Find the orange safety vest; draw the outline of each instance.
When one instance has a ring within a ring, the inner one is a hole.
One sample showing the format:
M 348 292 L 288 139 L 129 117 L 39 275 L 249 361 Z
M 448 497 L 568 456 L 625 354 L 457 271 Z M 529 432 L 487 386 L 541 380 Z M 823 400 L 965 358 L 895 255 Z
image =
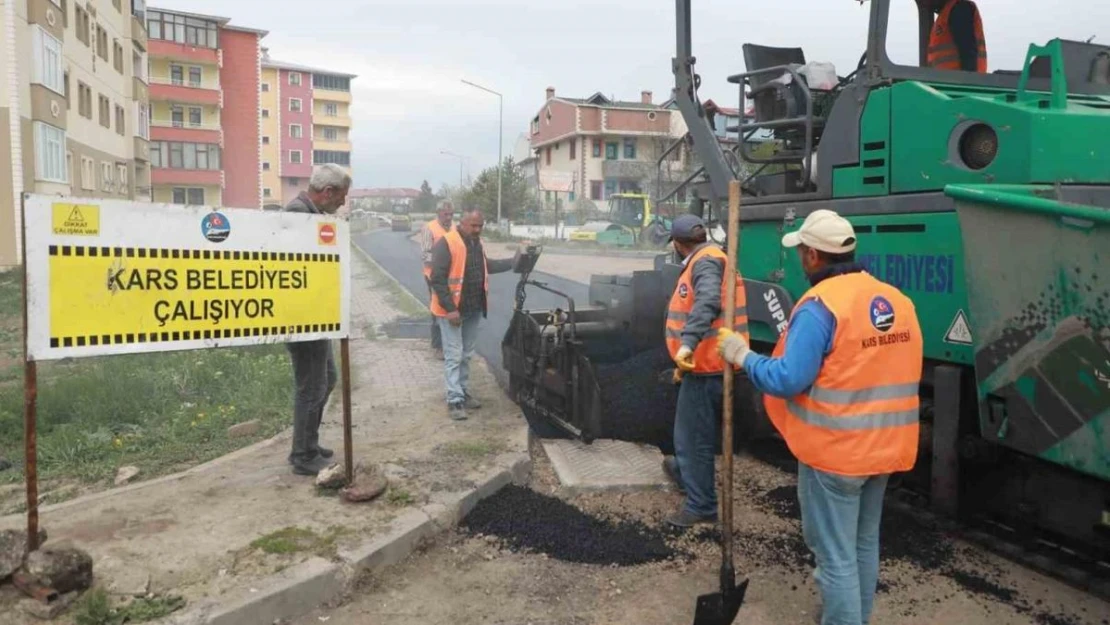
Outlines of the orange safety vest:
M 962 70 L 959 51 L 949 27 L 949 20 L 952 9 L 960 0 L 949 0 L 938 16 L 932 29 L 927 53 L 927 65 L 933 68 L 951 70 Z M 976 71 L 980 73 L 987 73 L 987 53 L 981 16 L 976 6 L 972 1 L 975 35 L 978 48 L 977 53 L 977 64 Z
M 443 236 L 450 252 L 451 262 L 448 274 L 448 288 L 457 311 L 460 302 L 467 257 L 467 248 L 460 233 L 454 228 Z M 436 316 L 444 317 L 448 314 L 446 310 L 440 303 L 437 295 L 433 291 L 430 304 L 431 312 Z M 488 298 L 488 262 L 483 258 L 484 282 L 484 288 Z
M 433 247 L 448 231 L 439 223 L 438 219 L 433 219 L 427 223 L 426 226 L 431 234 Z M 430 279 L 431 273 L 431 266 L 423 266 L 423 273 L 426 279 Z
M 862 271 L 828 278 L 805 293 L 794 310 L 810 299 L 817 299 L 832 313 L 836 324 L 831 347 L 811 388 L 787 400 L 764 394 L 764 404 L 768 414 L 797 460 L 819 470 L 847 476 L 869 476 L 911 470 L 916 462 L 919 433 L 919 385 L 922 373 L 923 339 L 913 303 L 897 289 Z M 788 330 L 780 336 L 772 357 L 783 356 Z
M 680 274 L 675 290 L 670 301 L 666 321 L 665 339 L 668 350 L 673 360 L 682 344 L 681 333 L 694 304 L 694 290 L 692 276 L 694 265 L 704 259 L 718 259 L 723 266 L 725 277 L 732 271 L 726 255 L 719 247 L 709 244 L 694 252 Z M 694 351 L 695 374 L 711 374 L 722 373 L 724 369 L 724 362 L 717 350 L 718 339 L 717 330 L 723 326 L 725 318 L 724 311 L 726 287 L 727 283 L 722 279 L 721 292 L 721 302 L 722 312 L 712 324 L 711 329 L 698 344 Z M 736 297 L 733 329 L 749 341 L 748 318 L 746 307 L 746 295 L 741 277 L 736 274 Z

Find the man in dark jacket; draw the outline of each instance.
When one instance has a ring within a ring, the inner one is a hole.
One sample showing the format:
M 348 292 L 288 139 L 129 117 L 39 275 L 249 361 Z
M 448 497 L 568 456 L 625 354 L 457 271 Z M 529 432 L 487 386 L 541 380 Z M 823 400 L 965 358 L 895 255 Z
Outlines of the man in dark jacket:
M 287 348 L 291 358 L 295 381 L 294 419 L 292 449 L 289 458 L 294 473 L 301 475 L 315 475 L 330 464 L 333 451 L 320 446 L 318 431 L 328 399 L 337 382 L 337 374 L 331 342 L 327 339 L 288 343 Z M 285 207 L 285 211 L 320 214 L 333 214 L 344 205 L 351 182 L 350 175 L 337 164 L 325 164 L 315 168 L 306 191 L 302 192 Z
M 444 353 L 446 392 L 449 416 L 454 420 L 466 420 L 466 409 L 475 410 L 481 407 L 480 402 L 468 393 L 469 360 L 475 348 L 480 320 L 486 317 L 488 304 L 488 274 L 506 272 L 512 269 L 512 259 L 487 261 L 481 239 L 484 220 L 481 210 L 464 210 L 461 222 L 456 228 L 438 240 L 432 248 L 430 285 L 433 291 L 431 309 L 440 326 Z

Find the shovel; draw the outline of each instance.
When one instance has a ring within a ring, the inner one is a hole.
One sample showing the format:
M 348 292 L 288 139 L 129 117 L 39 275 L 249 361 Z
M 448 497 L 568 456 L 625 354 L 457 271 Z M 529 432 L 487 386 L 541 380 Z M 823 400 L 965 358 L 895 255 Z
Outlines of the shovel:
M 737 586 L 733 560 L 732 538 L 733 514 L 732 498 L 733 488 L 733 422 L 734 370 L 732 366 L 725 365 L 723 373 L 722 458 L 722 489 L 720 507 L 722 562 L 720 573 L 720 591 L 698 596 L 693 625 L 729 625 L 734 622 L 745 595 L 749 580 L 745 579 Z M 724 278 L 726 287 L 724 328 L 734 328 L 736 293 L 735 269 L 737 262 L 739 228 L 740 182 L 733 179 L 729 185 L 729 205 L 727 231 L 727 257 L 733 270 L 725 273 Z

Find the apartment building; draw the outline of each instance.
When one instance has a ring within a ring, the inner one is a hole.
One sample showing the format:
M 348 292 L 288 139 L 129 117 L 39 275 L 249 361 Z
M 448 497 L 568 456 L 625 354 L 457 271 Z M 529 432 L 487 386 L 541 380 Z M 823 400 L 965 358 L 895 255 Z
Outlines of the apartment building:
M 598 93 L 586 98 L 558 97 L 554 88 L 547 88 L 544 106 L 531 121 L 529 132 L 530 147 L 535 155 L 538 186 L 546 207 L 551 208 L 557 199 L 564 206 L 583 198 L 590 200 L 603 212 L 608 210 L 608 199 L 611 194 L 629 192 L 653 193 L 657 176 L 656 162 L 673 142 L 685 134 L 686 126 L 679 112 L 668 102 L 654 104 L 651 91 L 643 91 L 639 101 L 617 101 Z M 687 152 L 677 149 L 665 162 L 665 173 L 676 174 L 686 168 Z
M 227 18 L 151 7 L 146 13 L 150 66 L 150 156 L 154 202 L 260 209 L 263 203 L 261 157 L 261 41 L 268 32 L 230 24 Z
M 267 50 L 263 47 L 261 90 L 263 102 L 261 111 L 263 202 L 266 207 L 273 208 L 288 202 L 306 187 L 314 164 L 334 163 L 351 168 L 351 82 L 356 75 L 320 69 L 271 59 Z
M 127 199 L 150 197 L 146 115 L 148 92 L 145 69 L 147 41 L 143 0 L 28 0 L 3 3 L 0 33 L 0 67 L 6 72 L 0 83 L 0 177 L 0 267 L 21 263 L 20 223 L 22 219 L 21 194 L 27 192 Z

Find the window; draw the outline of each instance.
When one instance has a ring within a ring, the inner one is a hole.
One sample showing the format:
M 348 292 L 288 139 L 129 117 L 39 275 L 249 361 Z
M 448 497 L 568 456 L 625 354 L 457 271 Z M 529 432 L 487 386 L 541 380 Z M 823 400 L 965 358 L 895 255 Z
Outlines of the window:
M 270 171 L 271 169 L 271 164 L 268 162 L 263 162 L 262 165 L 262 170 L 265 171 Z
M 551 147 L 550 145 L 546 147 L 545 154 L 545 164 L 549 166 L 551 165 Z
M 605 180 L 605 187 L 603 200 L 608 200 L 609 197 L 617 192 L 617 181 L 613 180 Z
M 302 112 L 302 103 L 301 99 L 297 98 L 289 98 L 289 110 L 292 112 Z
M 43 122 L 33 121 L 36 162 L 35 178 L 42 181 L 60 183 L 68 183 L 68 176 L 66 168 L 66 136 L 65 131 Z
M 270 117 L 270 113 L 269 109 L 261 109 L 261 117 L 265 119 Z
M 636 159 L 636 139 L 632 138 L 625 138 L 624 141 L 624 158 L 629 159 Z
M 203 205 L 205 201 L 203 188 L 192 188 L 174 187 L 172 190 L 172 199 L 174 204 Z
M 343 151 L 315 150 L 313 154 L 314 164 L 334 163 L 343 166 L 350 166 L 350 153 Z
M 298 164 L 302 163 L 302 152 L 299 150 L 289 150 L 289 162 L 294 164 Z
M 602 193 L 602 181 L 592 180 L 590 183 L 590 199 L 593 200 L 600 201 Z
M 322 132 L 323 138 L 328 141 L 338 141 L 338 130 L 334 128 L 324 128 Z
M 125 135 L 125 111 L 123 107 L 119 105 L 115 105 L 115 122 L 117 135 Z
M 324 114 L 330 117 L 334 117 L 338 116 L 338 105 L 335 103 L 324 103 Z
M 270 143 L 270 137 L 268 136 L 262 136 L 261 141 L 262 145 L 269 145 Z
M 575 160 L 576 158 L 577 141 L 574 139 L 569 140 L 569 160 Z
M 114 191 L 113 168 L 113 164 L 109 162 L 101 162 L 101 191 Z
M 173 127 L 179 128 L 184 126 L 184 111 L 182 107 L 178 106 L 171 106 L 171 122 Z
M 91 191 L 95 189 L 95 165 L 93 159 L 82 156 L 81 159 L 81 185 L 82 189 Z
M 113 68 L 119 73 L 123 75 L 124 71 L 123 47 L 116 38 L 113 42 Z
M 299 86 L 302 84 L 302 77 L 301 73 L 297 72 L 290 72 L 288 75 L 288 85 Z
M 170 73 L 171 83 L 175 85 L 184 85 L 184 69 L 182 65 L 170 64 Z
M 99 102 L 99 121 L 100 125 L 106 128 L 111 128 L 111 104 L 109 98 L 100 94 L 98 104 Z
M 272 197 L 272 193 L 270 188 L 265 188 L 264 187 L 263 192 L 264 197 L 268 198 Z
M 602 141 L 598 139 L 594 139 L 592 143 L 592 156 L 595 158 L 600 158 L 602 155 Z
M 90 46 L 90 16 L 84 7 L 80 6 L 74 3 L 75 13 L 75 32 L 76 38 L 86 46 Z
M 575 192 L 571 191 L 568 194 L 567 199 L 569 203 L 574 203 L 575 201 Z
M 192 127 L 200 127 L 202 124 L 202 109 L 199 107 L 189 107 L 189 125 Z
M 88 119 L 92 120 L 92 97 L 91 88 L 83 82 L 78 81 L 78 93 L 79 115 Z
M 134 117 L 136 121 L 135 131 L 136 135 L 144 139 L 149 139 L 150 113 L 149 105 L 142 102 L 134 102 L 135 110 Z
M 178 169 L 203 170 L 220 170 L 220 159 L 219 146 L 215 144 L 210 144 L 186 142 L 173 142 L 157 141 L 151 143 L 151 164 L 155 167 Z
M 96 53 L 103 60 L 108 61 L 108 35 L 106 30 L 98 24 L 95 26 L 96 36 Z
M 34 56 L 34 73 L 32 81 L 42 85 L 59 94 L 65 95 L 65 74 L 63 66 L 62 43 L 39 26 L 35 26 L 32 33 Z
M 292 138 L 298 139 L 303 137 L 303 130 L 301 124 L 289 124 L 289 136 Z
M 72 177 L 71 179 L 73 168 L 73 153 L 69 151 L 66 151 L 65 160 L 66 173 L 67 177 L 67 181 L 72 185 Z
M 350 91 L 350 78 L 346 77 L 323 74 L 313 74 L 312 80 L 314 88 L 338 91 Z
M 271 84 L 263 82 L 265 83 L 261 83 L 261 91 L 264 92 L 269 92 L 270 90 L 270 85 Z
M 64 98 L 66 102 L 67 111 L 71 109 L 71 101 L 70 80 L 70 76 L 68 71 L 66 71 L 63 76 L 64 90 Z
M 191 66 L 189 69 L 189 86 L 194 87 L 201 87 L 202 83 L 202 71 L 200 67 L 196 66 Z
M 618 144 L 614 142 L 607 142 L 605 148 L 606 146 L 606 151 L 605 156 L 606 160 L 618 160 Z
M 122 164 L 117 164 L 116 167 L 117 172 L 118 191 L 121 193 L 127 193 L 128 175 L 128 169 L 126 165 Z
M 196 47 L 202 47 L 214 49 L 218 48 L 218 24 L 213 21 L 173 14 L 160 11 L 146 11 L 146 18 L 148 38 L 165 40 Z
M 133 50 L 132 59 L 132 66 L 133 76 L 147 83 L 146 64 L 141 53 Z

